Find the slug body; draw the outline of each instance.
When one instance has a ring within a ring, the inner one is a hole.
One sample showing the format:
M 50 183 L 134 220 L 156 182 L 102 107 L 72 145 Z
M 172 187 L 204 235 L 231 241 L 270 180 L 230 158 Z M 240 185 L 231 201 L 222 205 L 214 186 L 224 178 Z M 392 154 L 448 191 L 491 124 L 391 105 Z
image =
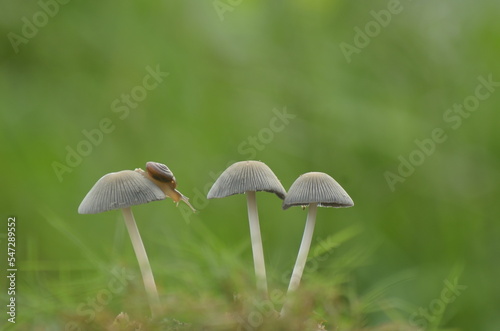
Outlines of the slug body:
M 178 204 L 181 201 L 185 202 L 194 212 L 196 211 L 193 207 L 189 202 L 189 199 L 176 189 L 177 184 L 174 176 L 170 169 L 165 165 L 160 163 L 154 162 L 147 162 L 146 167 L 146 172 L 136 168 L 136 171 L 140 170 L 143 175 L 154 183 L 169 197 Z

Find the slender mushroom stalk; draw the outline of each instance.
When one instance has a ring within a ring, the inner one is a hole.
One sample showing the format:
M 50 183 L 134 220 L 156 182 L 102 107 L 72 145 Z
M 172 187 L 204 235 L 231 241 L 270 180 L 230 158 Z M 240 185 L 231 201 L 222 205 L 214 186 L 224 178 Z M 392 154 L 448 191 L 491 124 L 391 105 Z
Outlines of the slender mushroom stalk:
M 284 199 L 286 192 L 278 179 L 269 167 L 263 163 L 258 161 L 242 161 L 234 164 L 227 168 L 214 183 L 207 196 L 208 199 L 217 198 L 222 198 L 236 194 L 246 194 L 247 198 L 248 214 L 256 279 L 257 287 L 267 298 L 267 285 L 265 265 L 256 198 L 256 191 L 264 191 L 274 193 L 280 198 Z
M 306 224 L 302 240 L 296 262 L 294 267 L 289 285 L 287 294 L 294 292 L 298 288 L 306 264 L 308 255 L 312 240 L 316 219 L 317 207 L 334 207 L 338 208 L 345 207 L 350 207 L 354 205 L 353 201 L 342 187 L 331 177 L 325 173 L 315 172 L 311 172 L 302 175 L 293 183 L 283 203 L 283 209 L 287 209 L 292 206 L 309 206 Z M 285 301 L 280 314 L 283 317 L 289 309 L 290 301 Z
M 257 206 L 256 197 L 255 191 L 246 191 L 247 200 L 248 212 L 250 231 L 252 247 L 252 251 L 254 259 L 254 266 L 256 275 L 257 289 L 263 293 L 268 293 L 267 285 L 266 273 L 263 249 Z
M 292 274 L 288 289 L 288 293 L 295 291 L 298 287 L 300 283 L 301 277 L 306 264 L 309 251 L 311 244 L 315 226 L 317 210 L 317 203 L 309 203 L 309 209 L 306 223 L 299 251 L 295 265 Z
M 132 212 L 130 206 L 122 209 L 124 220 L 129 233 L 132 244 L 138 261 L 142 276 L 145 289 L 153 318 L 158 317 L 161 312 L 161 306 L 159 297 L 154 278 L 147 254 L 144 246 Z

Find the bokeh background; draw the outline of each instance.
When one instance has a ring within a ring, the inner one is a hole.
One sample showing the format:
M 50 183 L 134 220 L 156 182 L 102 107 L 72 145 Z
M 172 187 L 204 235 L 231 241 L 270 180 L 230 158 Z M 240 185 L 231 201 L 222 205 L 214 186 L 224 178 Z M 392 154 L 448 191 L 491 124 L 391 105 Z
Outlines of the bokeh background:
M 165 317 L 211 329 L 235 329 L 220 318 L 234 309 L 239 296 L 250 296 L 255 283 L 244 196 L 208 201 L 204 197 L 215 177 L 235 160 L 258 159 L 270 166 L 287 189 L 302 172 L 321 171 L 333 175 L 357 204 L 349 209 L 319 209 L 313 245 L 327 247 L 305 272 L 302 290 L 303 312 L 330 330 L 497 330 L 500 324 L 499 245 L 500 84 L 496 83 L 474 111 L 453 114 L 446 111 L 474 95 L 482 77 L 500 83 L 500 3 L 493 1 L 280 1 L 193 1 L 49 2 L 37 2 L 4 1 L 0 15 L 1 198 L 2 224 L 0 231 L 3 252 L 9 215 L 17 217 L 18 311 L 16 326 L 7 325 L 4 312 L 1 323 L 13 330 L 105 329 L 122 310 L 138 321 L 148 313 L 137 263 L 119 211 L 93 215 L 77 215 L 78 205 L 95 182 L 107 172 L 143 167 L 148 160 L 166 163 L 175 174 L 180 189 L 200 212 L 192 215 L 185 206 L 161 201 L 133 208 L 163 300 L 171 312 Z M 295 208 L 282 212 L 280 200 L 272 194 L 257 193 L 270 288 L 284 293 L 300 242 L 307 211 Z M 436 128 L 442 128 L 447 138 L 423 158 L 408 177 L 398 173 L 399 161 L 419 152 L 415 140 L 428 140 Z M 82 313 L 113 278 L 112 270 L 127 270 L 131 278 L 124 289 L 95 308 L 93 318 Z M 144 96 L 139 94 L 149 68 L 168 74 Z M 121 97 L 134 91 L 141 100 L 127 106 Z M 95 133 L 103 119 L 111 124 L 110 132 Z M 389 12 L 383 24 L 376 23 L 374 13 Z M 388 171 L 401 177 L 391 186 L 386 179 Z M 1 306 L 8 300 L 2 276 Z M 454 293 L 453 300 L 444 300 L 442 294 Z M 357 47 L 347 56 L 342 47 Z M 83 132 L 94 132 L 94 143 Z M 371 36 L 358 36 L 369 27 Z M 2 269 L 6 262 L 6 253 L 2 253 Z M 27 27 L 35 19 L 39 27 Z M 444 114 L 456 116 L 447 122 Z M 450 283 L 458 286 L 447 292 Z

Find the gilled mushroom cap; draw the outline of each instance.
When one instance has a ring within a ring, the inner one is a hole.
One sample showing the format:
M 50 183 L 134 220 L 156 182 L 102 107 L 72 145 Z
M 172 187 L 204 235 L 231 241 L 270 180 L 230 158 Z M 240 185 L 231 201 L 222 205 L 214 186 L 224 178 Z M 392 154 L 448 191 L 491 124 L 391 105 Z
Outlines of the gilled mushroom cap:
M 97 182 L 87 194 L 78 208 L 78 214 L 94 214 L 116 209 L 126 208 L 135 205 L 144 204 L 152 201 L 163 200 L 166 196 L 158 186 L 148 179 L 143 176 L 140 172 L 128 170 L 118 172 L 110 173 L 100 178 Z
M 327 174 L 319 172 L 310 172 L 302 175 L 292 184 L 283 203 L 282 208 L 286 209 L 292 206 L 305 205 L 312 203 L 318 203 L 319 206 L 326 207 L 350 207 L 355 204 L 346 192 L 332 177 Z
M 208 199 L 217 198 L 221 198 L 237 194 L 241 194 L 250 191 L 264 191 L 274 193 L 280 198 L 284 199 L 286 192 L 278 178 L 267 165 L 259 161 L 242 161 L 233 164 L 223 172 L 213 185 L 207 195 Z

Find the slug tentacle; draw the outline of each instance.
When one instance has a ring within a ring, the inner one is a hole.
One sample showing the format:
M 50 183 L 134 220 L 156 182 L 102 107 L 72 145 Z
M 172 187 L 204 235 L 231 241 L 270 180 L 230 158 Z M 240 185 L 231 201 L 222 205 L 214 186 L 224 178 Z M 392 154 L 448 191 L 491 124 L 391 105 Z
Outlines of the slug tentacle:
M 196 213 L 197 211 L 189 202 L 189 198 L 185 196 L 181 193 L 177 191 L 180 195 L 181 196 L 179 202 L 178 200 L 176 205 L 178 206 L 180 200 L 181 201 L 182 201 L 188 205 L 192 211 Z

